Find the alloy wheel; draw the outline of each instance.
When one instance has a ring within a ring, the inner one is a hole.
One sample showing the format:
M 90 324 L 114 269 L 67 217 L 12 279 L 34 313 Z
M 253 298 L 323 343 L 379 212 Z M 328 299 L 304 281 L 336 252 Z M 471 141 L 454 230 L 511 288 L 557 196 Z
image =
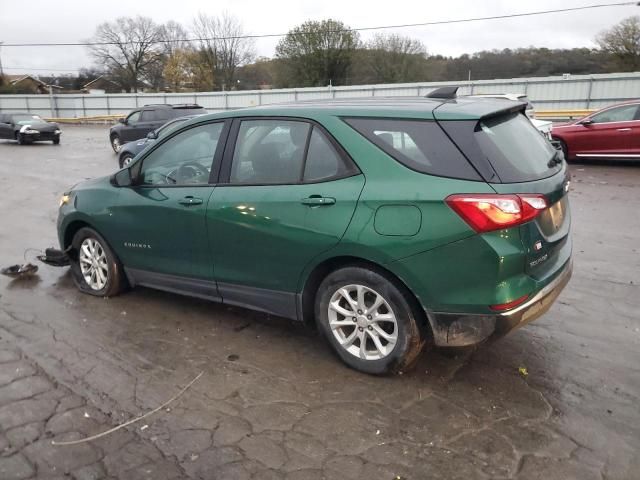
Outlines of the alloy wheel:
M 370 288 L 362 285 L 353 284 L 339 288 L 332 296 L 329 302 L 328 311 L 329 324 L 331 331 L 341 347 L 354 356 L 364 360 L 379 360 L 389 355 L 393 350 L 398 340 L 398 325 L 396 316 L 388 302 L 382 295 Z
M 88 286 L 93 290 L 98 291 L 103 289 L 106 285 L 109 277 L 108 263 L 105 250 L 99 242 L 93 238 L 86 238 L 81 244 L 79 254 L 80 269 L 83 277 Z
M 119 137 L 115 136 L 116 137 L 113 137 L 111 141 L 113 150 L 117 153 L 120 151 L 121 147 L 121 145 Z
M 125 167 L 127 167 L 132 162 L 133 158 L 132 156 L 125 156 L 122 162 L 122 166 Z

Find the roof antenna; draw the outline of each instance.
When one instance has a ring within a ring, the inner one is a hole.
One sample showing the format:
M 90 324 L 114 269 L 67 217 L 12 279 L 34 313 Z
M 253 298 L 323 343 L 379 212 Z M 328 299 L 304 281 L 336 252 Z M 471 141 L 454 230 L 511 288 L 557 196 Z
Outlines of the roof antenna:
M 458 86 L 447 86 L 443 87 L 437 88 L 426 95 L 425 98 L 451 99 L 456 98 L 457 94 Z

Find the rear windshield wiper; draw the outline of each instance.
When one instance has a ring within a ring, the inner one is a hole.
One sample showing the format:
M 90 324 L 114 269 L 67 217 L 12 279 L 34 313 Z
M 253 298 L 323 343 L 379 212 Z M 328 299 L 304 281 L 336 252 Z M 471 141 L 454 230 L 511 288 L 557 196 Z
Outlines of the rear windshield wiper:
M 557 165 L 562 164 L 562 163 L 564 159 L 564 155 L 562 151 L 558 150 L 556 150 L 553 155 L 552 157 L 547 164 L 549 168 L 552 168 Z

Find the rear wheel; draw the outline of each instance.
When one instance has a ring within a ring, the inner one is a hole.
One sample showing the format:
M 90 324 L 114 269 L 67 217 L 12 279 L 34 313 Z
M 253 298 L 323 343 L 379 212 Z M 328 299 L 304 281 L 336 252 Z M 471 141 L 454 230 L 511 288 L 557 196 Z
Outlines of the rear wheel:
M 81 291 L 95 296 L 108 297 L 116 295 L 124 289 L 125 284 L 121 264 L 104 239 L 93 229 L 86 227 L 81 229 L 73 236 L 72 246 L 75 253 L 71 263 L 72 276 L 76 285 Z
M 416 314 L 407 295 L 393 282 L 377 272 L 366 268 L 353 266 L 343 268 L 328 275 L 320 285 L 316 299 L 316 322 L 338 356 L 349 366 L 364 373 L 375 374 L 397 373 L 408 370 L 417 359 L 424 343 L 424 336 L 419 327 L 419 318 Z
M 118 135 L 117 134 L 111 136 L 110 140 L 113 151 L 118 154 L 122 146 L 121 141 Z

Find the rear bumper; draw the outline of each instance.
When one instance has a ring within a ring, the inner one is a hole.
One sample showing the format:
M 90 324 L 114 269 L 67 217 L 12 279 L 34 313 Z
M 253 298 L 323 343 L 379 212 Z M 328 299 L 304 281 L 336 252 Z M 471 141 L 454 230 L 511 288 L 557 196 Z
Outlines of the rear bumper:
M 466 346 L 479 343 L 492 336 L 502 336 L 538 318 L 548 310 L 569 281 L 572 273 L 572 262 L 570 258 L 555 278 L 525 303 L 507 312 L 494 314 L 474 314 L 431 312 L 427 313 L 433 332 L 436 345 L 441 346 Z

